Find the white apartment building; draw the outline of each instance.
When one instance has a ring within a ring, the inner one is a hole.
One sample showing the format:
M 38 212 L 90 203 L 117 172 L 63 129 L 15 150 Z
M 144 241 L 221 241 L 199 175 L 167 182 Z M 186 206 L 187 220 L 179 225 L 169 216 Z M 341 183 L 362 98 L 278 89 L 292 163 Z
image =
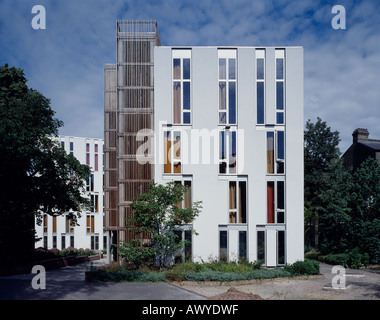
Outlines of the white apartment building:
M 59 136 L 57 139 L 61 144 L 65 151 L 74 155 L 82 164 L 88 164 L 91 168 L 91 176 L 86 182 L 86 192 L 94 205 L 93 212 L 82 212 L 81 217 L 77 221 L 79 225 L 73 226 L 67 214 L 55 217 L 45 214 L 41 225 L 35 225 L 37 235 L 40 240 L 36 242 L 35 247 L 43 247 L 47 249 L 56 248 L 60 250 L 69 247 L 97 250 L 103 250 L 106 246 L 107 241 L 103 229 L 103 149 L 104 139 L 64 136 Z
M 106 159 L 105 194 L 106 226 L 113 243 L 130 239 L 128 228 L 123 222 L 130 202 L 138 193 L 145 192 L 148 182 L 165 183 L 171 181 L 183 184 L 189 188 L 182 206 L 190 206 L 193 201 L 202 201 L 203 210 L 193 223 L 183 228 L 182 237 L 192 243 L 181 254 L 195 261 L 214 259 L 261 261 L 268 267 L 278 266 L 304 259 L 303 173 L 303 47 L 161 47 L 156 23 L 151 21 L 117 21 L 117 65 L 105 65 L 105 149 Z M 154 137 L 154 149 L 146 141 Z M 145 139 L 137 139 L 139 132 Z

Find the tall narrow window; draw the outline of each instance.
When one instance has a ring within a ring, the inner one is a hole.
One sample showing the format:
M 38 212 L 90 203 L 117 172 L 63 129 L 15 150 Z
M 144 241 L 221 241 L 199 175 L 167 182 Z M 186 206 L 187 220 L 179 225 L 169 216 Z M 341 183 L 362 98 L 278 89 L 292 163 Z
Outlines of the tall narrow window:
M 268 183 L 267 181 L 267 223 L 273 223 L 275 222 L 274 209 L 275 206 L 274 201 L 275 201 L 274 198 L 275 191 L 274 190 L 274 183 L 273 181 L 269 181 Z
M 165 131 L 164 134 L 164 173 L 171 173 L 178 174 L 182 172 L 181 159 L 181 131 Z
M 257 124 L 264 124 L 265 122 L 265 50 L 263 49 L 259 49 L 257 50 L 256 51 L 256 89 L 257 101 L 256 99 L 257 105 Z
M 69 215 L 66 215 L 66 233 L 74 233 L 74 228 L 75 224 L 73 220 L 74 219 L 70 219 Z
M 237 170 L 237 136 L 236 131 L 223 130 L 219 132 L 219 174 L 236 174 Z
M 257 261 L 261 261 L 265 263 L 265 231 L 257 231 Z
M 281 224 L 285 223 L 285 181 L 280 180 L 276 181 L 268 181 L 267 184 L 267 223 L 274 223 Z
M 229 181 L 229 223 L 246 223 L 246 181 Z
M 87 215 L 86 218 L 86 232 L 89 233 L 94 233 L 95 231 L 95 216 L 93 215 Z
M 223 230 L 222 229 L 219 233 L 219 259 L 223 261 L 227 261 L 228 257 L 227 245 L 228 243 L 227 235 L 227 231 Z
M 86 143 L 86 165 L 90 165 L 90 144 L 88 143 Z
M 245 231 L 239 231 L 239 260 L 246 260 L 247 258 L 247 232 Z
M 191 124 L 191 50 L 172 50 L 173 60 L 173 122 L 176 124 Z
M 236 50 L 219 50 L 218 55 L 219 53 L 219 124 L 228 124 L 235 125 L 237 122 L 237 98 L 236 94 L 237 92 L 236 83 L 237 79 L 236 62 Z
M 65 249 L 66 247 L 66 237 L 67 236 L 63 235 L 61 237 L 61 250 Z
M 98 144 L 95 144 L 95 156 L 94 161 L 95 171 L 98 171 Z
M 280 230 L 278 231 L 277 232 L 277 265 L 284 265 L 285 263 L 285 231 Z
M 186 180 L 190 178 L 185 178 L 187 179 L 173 181 L 177 184 L 183 185 L 184 186 L 186 191 L 185 192 L 182 202 L 178 203 L 177 206 L 179 208 L 191 208 L 192 206 L 192 192 L 191 187 L 192 181 L 190 180 Z
M 57 233 L 57 217 L 55 216 L 53 216 L 53 233 Z
M 70 154 L 73 155 L 74 155 L 74 142 L 72 141 L 70 141 Z
M 47 214 L 44 214 L 43 217 L 43 232 L 46 233 L 48 232 L 48 218 Z
M 285 72 L 284 67 L 285 52 L 282 48 L 275 51 L 276 63 L 276 123 L 282 125 L 280 124 L 285 124 L 285 90 L 284 85 L 285 87 L 284 76 Z
M 285 140 L 284 131 L 268 131 L 266 139 L 267 139 L 267 174 L 285 174 Z

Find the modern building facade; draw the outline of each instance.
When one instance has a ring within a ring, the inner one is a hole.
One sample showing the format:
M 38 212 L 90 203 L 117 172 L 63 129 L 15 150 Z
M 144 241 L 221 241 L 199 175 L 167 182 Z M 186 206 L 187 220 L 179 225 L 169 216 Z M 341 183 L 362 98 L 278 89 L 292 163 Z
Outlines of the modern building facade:
M 91 168 L 91 176 L 86 182 L 86 193 L 93 203 L 93 212 L 82 212 L 80 217 L 77 221 L 78 225 L 74 226 L 68 214 L 57 216 L 43 215 L 43 220 L 41 225 L 35 225 L 37 235 L 40 240 L 35 244 L 36 248 L 41 247 L 48 249 L 56 248 L 60 250 L 70 247 L 95 250 L 96 251 L 105 249 L 107 244 L 107 235 L 104 231 L 103 224 L 103 150 L 104 139 L 100 139 L 79 137 L 63 136 L 59 136 L 57 139 L 67 153 L 74 155 L 82 164 L 88 164 Z
M 107 184 L 105 211 L 114 212 L 118 230 L 125 227 L 120 220 L 129 214 L 128 201 L 146 189 L 146 182 L 151 181 L 163 184 L 170 181 L 183 184 L 189 189 L 181 206 L 190 206 L 193 201 L 202 201 L 204 207 L 198 218 L 191 224 L 181 229 L 182 237 L 190 241 L 191 245 L 180 253 L 197 261 L 213 258 L 231 260 L 246 259 L 252 261 L 262 260 L 266 266 L 277 266 L 303 259 L 303 90 L 303 49 L 299 47 L 165 47 L 153 42 L 159 38 L 157 28 L 151 29 L 149 86 L 141 82 L 129 88 L 123 86 L 123 79 L 134 79 L 133 68 L 120 68 L 123 64 L 120 59 L 129 60 L 138 45 L 124 44 L 130 49 L 120 52 L 120 22 L 117 23 L 118 66 L 105 65 L 105 106 L 106 128 L 110 104 L 114 102 L 116 141 L 114 149 L 107 137 L 111 129 L 105 131 L 105 153 L 114 151 L 116 179 L 112 189 L 116 194 L 113 207 L 107 207 Z M 135 30 L 127 32 L 127 38 L 136 40 L 148 36 Z M 105 227 L 113 233 L 115 241 L 128 240 L 109 226 Z M 131 99 L 136 92 L 140 92 L 138 100 L 124 99 L 124 90 L 131 90 L 127 97 Z M 104 170 L 113 170 L 111 157 L 106 157 Z M 131 111 L 131 122 L 122 121 L 125 109 Z M 125 165 L 125 159 L 133 159 L 135 166 Z M 147 100 L 143 90 L 149 90 L 151 100 Z M 148 62 L 140 60 L 137 65 L 146 66 Z M 131 154 L 124 156 L 124 149 L 130 150 Z M 131 130 L 131 140 L 125 140 Z M 130 21 L 122 23 L 151 23 Z M 146 74 L 141 67 L 140 75 Z M 122 198 L 125 193 L 129 198 Z

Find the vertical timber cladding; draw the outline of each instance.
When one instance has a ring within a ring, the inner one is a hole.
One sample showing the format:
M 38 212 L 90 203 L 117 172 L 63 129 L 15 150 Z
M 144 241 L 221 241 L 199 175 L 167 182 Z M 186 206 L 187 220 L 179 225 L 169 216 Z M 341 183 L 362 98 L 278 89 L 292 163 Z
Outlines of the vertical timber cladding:
M 154 46 L 160 45 L 157 23 L 153 21 L 117 21 L 117 88 L 116 92 L 117 100 L 117 137 L 116 141 L 117 155 L 117 217 L 118 241 L 130 241 L 134 236 L 128 229 L 124 219 L 131 213 L 130 203 L 138 194 L 146 192 L 149 184 L 154 181 L 154 171 L 153 161 L 147 163 L 143 165 L 139 163 L 136 158 L 137 149 L 146 141 L 136 141 L 136 135 L 140 130 L 149 129 L 154 130 L 154 124 Z M 153 160 L 153 153 L 149 157 Z
M 116 147 L 117 129 L 116 123 L 117 115 L 116 90 L 116 65 L 107 64 L 104 68 L 104 147 L 104 155 L 105 159 L 104 168 L 104 216 L 105 214 L 104 226 L 106 230 L 117 230 L 117 151 Z

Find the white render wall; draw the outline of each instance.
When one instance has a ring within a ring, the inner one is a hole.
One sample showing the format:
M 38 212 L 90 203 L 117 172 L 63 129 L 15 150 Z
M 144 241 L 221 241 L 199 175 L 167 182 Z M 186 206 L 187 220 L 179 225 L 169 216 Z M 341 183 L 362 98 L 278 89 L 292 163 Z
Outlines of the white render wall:
M 35 227 L 37 236 L 42 239 L 35 243 L 35 247 L 44 247 L 44 236 L 48 237 L 48 244 L 47 249 L 53 249 L 53 236 L 56 236 L 57 242 L 56 248 L 62 251 L 62 236 L 66 236 L 66 248 L 70 246 L 70 236 L 74 235 L 74 248 L 91 249 L 91 236 L 97 235 L 99 240 L 99 250 L 102 250 L 104 246 L 103 241 L 104 232 L 103 229 L 103 148 L 104 140 L 102 139 L 80 137 L 60 136 L 56 139 L 60 144 L 63 140 L 65 151 L 70 154 L 70 142 L 74 143 L 74 151 L 73 155 L 83 164 L 86 164 L 86 143 L 90 143 L 90 162 L 91 172 L 94 176 L 94 188 L 91 194 L 98 195 L 98 212 L 81 212 L 81 219 L 78 219 L 79 226 L 74 227 L 74 233 L 72 234 L 66 233 L 66 215 L 58 216 L 57 219 L 57 232 L 53 235 L 53 217 L 48 215 L 48 230 L 47 234 L 43 233 L 43 222 L 40 226 L 36 224 Z M 94 215 L 94 220 L 95 224 L 94 229 L 95 233 L 87 233 L 86 226 L 87 228 L 86 217 L 87 213 Z M 98 171 L 95 171 L 95 144 L 98 144 Z
M 266 175 L 266 132 L 277 128 L 275 124 L 275 47 L 266 48 L 266 80 L 265 84 L 266 102 L 266 125 L 256 125 L 256 94 L 255 47 L 228 48 L 237 50 L 237 129 L 242 130 L 237 143 L 238 161 L 239 174 L 234 176 L 222 175 L 218 173 L 218 164 L 213 162 L 213 152 L 211 152 L 211 164 L 193 164 L 182 161 L 182 175 L 163 174 L 163 163 L 157 163 L 163 149 L 162 122 L 172 124 L 171 129 L 181 129 L 187 132 L 191 130 L 203 130 L 210 133 L 218 127 L 218 47 L 191 47 L 191 99 L 192 125 L 173 125 L 172 96 L 172 51 L 173 47 L 155 47 L 155 88 L 155 115 L 156 151 L 155 182 L 162 183 L 180 178 L 186 175 L 192 176 L 192 201 L 203 201 L 203 210 L 193 224 L 194 228 L 200 235 L 193 236 L 193 257 L 195 261 L 219 258 L 219 230 L 228 230 L 228 253 L 230 261 L 238 258 L 238 240 L 239 230 L 247 230 L 248 257 L 251 262 L 257 260 L 257 229 L 266 231 L 266 265 L 273 266 L 277 264 L 276 249 L 277 230 L 285 230 L 285 245 L 286 263 L 292 263 L 298 260 L 303 260 L 303 244 L 304 238 L 303 221 L 303 49 L 299 47 L 285 47 L 286 78 L 285 87 L 285 108 L 286 112 L 285 141 L 285 162 L 286 166 L 285 187 L 286 224 L 267 224 L 267 181 L 279 178 Z M 228 179 L 247 179 L 247 224 L 229 224 L 228 207 Z M 182 138 L 182 156 L 187 146 Z M 195 150 L 189 148 L 190 159 Z M 218 147 L 218 135 L 215 141 Z

